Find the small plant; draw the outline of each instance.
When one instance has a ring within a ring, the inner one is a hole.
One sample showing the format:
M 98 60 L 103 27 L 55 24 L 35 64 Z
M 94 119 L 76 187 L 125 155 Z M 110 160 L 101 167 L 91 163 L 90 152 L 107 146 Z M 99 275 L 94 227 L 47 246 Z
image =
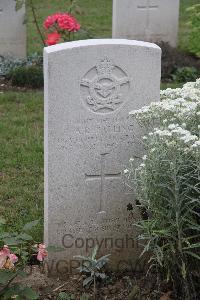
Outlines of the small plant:
M 0 299 L 5 300 L 14 299 L 18 299 L 31 300 L 38 299 L 38 295 L 30 288 L 21 286 L 20 284 L 14 283 L 15 277 L 24 277 L 28 275 L 24 271 L 25 266 L 33 255 L 36 256 L 38 261 L 42 262 L 47 255 L 46 247 L 42 244 L 36 244 L 29 232 L 33 227 L 37 225 L 39 221 L 34 221 L 26 224 L 20 233 L 12 232 L 6 232 L 6 223 L 4 219 L 0 217 Z
M 189 41 L 188 46 L 189 44 L 189 50 L 196 55 L 200 57 L 200 33 L 199 35 L 200 29 L 200 4 L 196 4 L 188 8 L 187 11 L 189 14 L 189 23 L 191 30 L 189 36 Z
M 75 298 L 75 296 L 71 294 L 64 292 L 60 292 L 58 296 L 58 300 L 74 300 Z
M 178 68 L 172 75 L 172 76 L 173 81 L 180 83 L 186 83 L 188 81 L 193 81 L 197 79 L 200 74 L 196 68 L 192 67 L 181 67 L 183 68 Z
M 43 79 L 43 69 L 41 66 L 33 65 L 31 66 L 24 66 L 18 67 L 14 69 L 10 72 L 9 76 L 11 79 L 13 85 L 16 86 L 34 88 L 39 88 L 43 87 L 44 80 Z
M 77 256 L 73 257 L 82 260 L 82 266 L 78 268 L 79 272 L 87 275 L 87 278 L 83 281 L 83 285 L 84 287 L 89 286 L 93 283 L 94 287 L 94 298 L 96 294 L 96 283 L 97 279 L 104 279 L 106 278 L 106 274 L 100 270 L 108 263 L 110 254 L 103 256 L 98 259 L 96 258 L 98 250 L 98 246 L 96 246 L 93 250 L 91 256 L 87 257 L 81 256 Z

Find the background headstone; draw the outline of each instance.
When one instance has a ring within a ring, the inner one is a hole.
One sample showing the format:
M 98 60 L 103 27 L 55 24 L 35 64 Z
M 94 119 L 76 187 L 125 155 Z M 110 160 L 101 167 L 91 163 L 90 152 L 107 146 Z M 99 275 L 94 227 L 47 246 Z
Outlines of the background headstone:
M 0 55 L 7 56 L 22 57 L 26 57 L 26 25 L 24 24 L 25 16 L 25 5 L 20 10 L 16 11 L 15 6 L 16 2 L 13 0 L 0 0 Z
M 159 47 L 153 44 L 135 41 L 107 39 L 109 40 L 86 40 L 62 44 L 45 48 L 44 53 L 45 95 L 45 245 L 52 246 L 65 247 L 65 251 L 50 253 L 49 258 L 52 267 L 56 267 L 58 272 L 62 270 L 60 263 L 66 267 L 66 272 L 74 255 L 90 253 L 95 244 L 100 244 L 100 254 L 112 254 L 111 258 L 114 268 L 121 259 L 137 258 L 140 250 L 133 242 L 133 238 L 137 235 L 137 231 L 132 225 L 139 216 L 139 211 L 135 206 L 132 211 L 127 211 L 127 205 L 133 202 L 134 196 L 123 183 L 123 171 L 130 158 L 135 153 L 142 155 L 140 151 L 139 132 L 137 126 L 129 116 L 129 112 L 153 101 L 159 100 L 161 61 L 161 52 Z
M 113 0 L 113 38 L 123 38 L 140 40 L 152 42 L 158 42 L 162 41 L 167 42 L 173 47 L 176 47 L 177 41 L 178 28 L 179 18 L 179 0 Z

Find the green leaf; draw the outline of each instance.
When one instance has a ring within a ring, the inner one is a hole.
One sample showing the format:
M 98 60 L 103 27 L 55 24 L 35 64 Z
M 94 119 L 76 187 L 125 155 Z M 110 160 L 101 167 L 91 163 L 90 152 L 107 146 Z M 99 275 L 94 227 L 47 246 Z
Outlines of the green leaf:
M 87 294 L 83 294 L 82 296 L 81 294 L 80 300 L 89 300 L 90 299 L 88 295 Z
M 9 281 L 15 277 L 16 275 L 17 274 L 13 273 L 13 271 L 4 270 L 0 270 L 0 284 L 5 284 L 9 282 L 7 281 Z
M 33 290 L 31 288 L 27 287 L 25 287 L 25 289 L 24 287 L 20 293 L 21 296 L 24 296 L 22 297 L 28 300 L 35 300 L 39 298 L 38 294 Z
M 60 292 L 58 296 L 58 300 L 74 300 L 75 298 L 75 296 L 71 294 L 64 292 Z
M 83 287 L 84 287 L 91 284 L 93 280 L 93 277 L 87 277 L 83 282 Z
M 91 258 L 94 260 L 96 257 L 98 249 L 98 245 L 96 245 L 92 252 L 92 254 Z
M 8 287 L 3 295 L 3 300 L 8 300 L 12 299 L 13 295 L 15 298 L 15 299 L 19 299 L 21 300 L 19 296 L 18 295 L 20 291 L 20 286 L 17 284 L 11 287 Z
M 16 297 L 13 299 L 26 300 L 35 300 L 39 298 L 38 294 L 30 288 L 28 287 L 24 287 L 19 284 L 16 284 L 11 287 L 6 289 L 6 293 L 5 291 L 3 300 L 10 300 L 12 296 Z
M 0 225 L 5 225 L 6 223 L 5 219 L 4 218 L 0 216 Z
M 22 231 L 26 232 L 31 230 L 33 228 L 38 225 L 40 220 L 36 220 L 31 222 L 30 222 L 24 225 L 24 228 L 23 226 Z
M 7 237 L 3 239 L 4 243 L 5 244 L 9 246 L 13 245 L 17 245 L 21 244 L 21 242 L 18 238 L 17 240 L 17 237 Z
M 29 235 L 25 233 L 20 233 L 22 234 L 18 235 L 18 238 L 25 241 L 30 241 L 34 239 Z
M 192 244 L 187 247 L 184 247 L 183 250 L 192 249 L 196 248 L 200 248 L 200 243 L 195 243 L 197 244 Z
M 11 235 L 11 234 L 7 232 L 4 232 L 0 234 L 0 239 L 4 239 L 6 237 L 10 237 Z
M 200 260 L 200 256 L 190 251 L 186 251 L 184 252 L 195 258 L 199 260 Z

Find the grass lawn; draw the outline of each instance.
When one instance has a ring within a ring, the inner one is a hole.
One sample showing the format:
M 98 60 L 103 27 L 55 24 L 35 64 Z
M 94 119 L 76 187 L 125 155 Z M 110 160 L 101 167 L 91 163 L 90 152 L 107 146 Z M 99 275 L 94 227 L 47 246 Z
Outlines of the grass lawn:
M 35 231 L 35 237 L 42 239 L 43 215 L 43 92 L 34 91 L 32 92 L 7 92 L 0 94 L 0 118 L 1 116 L 0 128 L 0 215 L 4 215 L 8 221 L 9 227 L 14 230 L 20 228 L 25 222 L 41 218 L 40 226 Z M 81 0 L 80 3 L 85 13 L 78 17 L 83 28 L 87 29 L 87 33 L 77 35 L 77 38 L 83 38 L 90 37 L 94 38 L 105 37 L 111 37 L 111 32 L 112 0 Z M 35 0 L 40 26 L 46 16 L 57 11 L 61 11 L 65 10 L 67 0 Z M 180 40 L 180 48 L 187 49 L 188 29 L 186 22 L 187 18 L 185 11 L 186 7 L 199 2 L 199 0 L 181 0 Z M 42 52 L 42 46 L 34 25 L 30 11 L 28 11 L 28 50 L 29 54 L 37 51 Z M 163 84 L 162 88 L 168 87 Z
M 9 227 L 14 230 L 19 228 L 28 221 L 40 218 L 43 214 L 43 94 L 40 92 L 28 92 L 24 93 L 10 92 L 0 95 L 0 115 L 1 119 L 0 126 L 0 208 L 0 214 L 5 216 L 9 223 Z M 35 235 L 36 238 L 41 237 L 42 228 L 37 228 Z

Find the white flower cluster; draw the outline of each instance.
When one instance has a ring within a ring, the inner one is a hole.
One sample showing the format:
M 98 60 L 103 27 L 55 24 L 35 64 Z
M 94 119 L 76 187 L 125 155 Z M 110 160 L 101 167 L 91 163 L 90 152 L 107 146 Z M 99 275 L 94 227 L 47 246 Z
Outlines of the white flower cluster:
M 161 97 L 161 101 L 163 99 L 172 99 L 176 100 L 177 98 L 181 98 L 193 101 L 199 101 L 200 95 L 200 79 L 196 79 L 198 80 L 195 82 L 189 82 L 184 85 L 183 88 L 181 88 L 173 89 L 169 88 L 160 92 Z
M 152 122 L 165 125 L 168 125 L 172 123 L 177 123 L 181 126 L 182 124 L 186 124 L 189 129 L 196 126 L 196 121 L 200 115 L 200 78 L 196 82 L 190 83 L 186 83 L 183 88 L 171 89 L 167 89 L 161 92 L 161 102 L 153 102 L 149 105 L 137 110 L 130 112 L 130 116 L 131 115 L 135 116 L 138 121 L 143 124 L 149 126 Z
M 198 136 L 193 134 L 188 130 L 185 129 L 181 127 L 177 124 L 170 124 L 167 129 L 159 129 L 155 128 L 153 132 L 149 133 L 149 136 L 154 136 L 158 137 L 158 135 L 160 139 L 164 139 L 167 145 L 172 145 L 171 141 L 175 141 L 177 143 L 174 143 L 175 146 L 179 146 L 182 145 L 182 148 L 188 147 L 190 148 L 186 150 L 193 150 L 194 148 L 200 150 L 200 140 Z
M 143 172 L 149 160 L 159 160 L 158 156 L 162 155 L 162 151 L 168 152 L 170 158 L 170 153 L 176 154 L 181 153 L 189 154 L 189 157 L 194 157 L 199 160 L 200 152 L 200 78 L 195 82 L 190 82 L 185 84 L 183 88 L 171 89 L 167 89 L 161 92 L 161 102 L 154 102 L 149 105 L 137 110 L 130 112 L 130 115 L 134 116 L 142 125 L 147 126 L 148 130 L 151 128 L 151 132 L 144 136 L 143 140 L 147 147 L 147 156 L 144 156 L 139 166 L 136 170 Z M 124 174 L 130 174 L 132 167 L 130 164 L 130 170 L 126 169 Z

